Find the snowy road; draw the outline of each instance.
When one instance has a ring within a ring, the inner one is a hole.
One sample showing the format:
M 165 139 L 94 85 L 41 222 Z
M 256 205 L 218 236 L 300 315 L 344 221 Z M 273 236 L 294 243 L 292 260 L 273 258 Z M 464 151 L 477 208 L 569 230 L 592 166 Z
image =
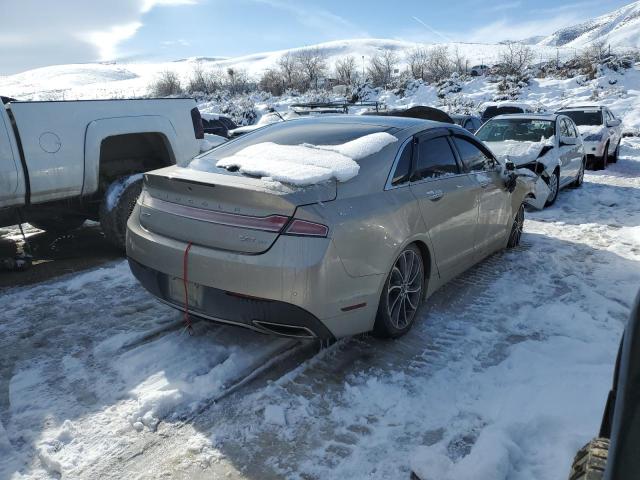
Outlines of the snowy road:
M 563 191 L 552 209 L 528 213 L 522 247 L 495 255 L 439 291 L 422 309 L 421 320 L 405 338 L 388 342 L 366 337 L 342 341 L 318 354 L 311 345 L 199 322 L 194 338 L 183 334 L 179 314 L 153 300 L 134 281 L 125 262 L 30 287 L 0 292 L 0 478 L 154 478 L 164 475 L 172 477 L 250 479 L 408 478 L 411 466 L 431 479 L 516 479 L 565 478 L 575 450 L 596 433 L 610 382 L 617 345 L 640 279 L 640 139 L 625 139 L 620 162 L 604 172 L 588 172 L 583 188 Z

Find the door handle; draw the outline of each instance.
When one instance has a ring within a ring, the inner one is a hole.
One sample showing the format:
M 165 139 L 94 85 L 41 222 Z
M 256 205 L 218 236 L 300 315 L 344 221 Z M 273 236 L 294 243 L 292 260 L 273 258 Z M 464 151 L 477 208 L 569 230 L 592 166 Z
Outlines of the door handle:
M 483 182 L 485 181 L 481 182 L 480 183 L 481 188 L 486 188 L 489 184 L 491 182 Z
M 427 192 L 426 193 L 426 197 L 433 201 L 436 201 L 440 199 L 444 196 L 444 192 L 441 190 L 431 190 Z

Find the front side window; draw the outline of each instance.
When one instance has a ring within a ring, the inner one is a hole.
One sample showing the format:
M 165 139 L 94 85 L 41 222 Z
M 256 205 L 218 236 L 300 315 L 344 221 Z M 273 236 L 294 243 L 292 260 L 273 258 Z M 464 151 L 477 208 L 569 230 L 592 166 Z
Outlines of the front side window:
M 561 119 L 560 124 L 560 132 L 561 136 L 567 137 L 570 136 L 569 127 L 568 129 L 567 122 L 563 119 Z
M 469 171 L 482 171 L 491 170 L 495 165 L 494 159 L 489 156 L 474 144 L 466 139 L 462 137 L 455 136 L 453 139 L 456 147 L 463 163 Z
M 421 141 L 417 144 L 418 154 L 416 170 L 412 178 L 413 181 L 424 179 L 455 175 L 459 173 L 459 168 L 453 152 L 446 137 L 445 136 Z

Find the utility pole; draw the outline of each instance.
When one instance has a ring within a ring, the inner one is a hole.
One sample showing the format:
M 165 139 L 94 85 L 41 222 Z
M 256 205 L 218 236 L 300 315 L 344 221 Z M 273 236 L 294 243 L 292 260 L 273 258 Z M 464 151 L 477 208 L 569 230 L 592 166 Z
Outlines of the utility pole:
M 366 56 L 362 55 L 362 80 L 364 85 L 365 79 L 366 81 L 365 74 L 365 57 Z

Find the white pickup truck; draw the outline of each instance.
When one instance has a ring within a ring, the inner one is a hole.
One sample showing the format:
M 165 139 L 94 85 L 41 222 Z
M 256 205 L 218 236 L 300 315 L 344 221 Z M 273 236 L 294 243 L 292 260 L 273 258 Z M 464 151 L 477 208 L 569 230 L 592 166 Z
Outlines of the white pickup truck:
M 62 233 L 78 227 L 87 219 L 99 221 L 106 237 L 117 246 L 124 247 L 127 220 L 141 189 L 141 173 L 176 163 L 185 164 L 199 153 L 203 132 L 200 114 L 193 99 L 158 99 L 20 102 L 3 97 L 0 106 L 0 227 L 28 222 L 39 228 Z

